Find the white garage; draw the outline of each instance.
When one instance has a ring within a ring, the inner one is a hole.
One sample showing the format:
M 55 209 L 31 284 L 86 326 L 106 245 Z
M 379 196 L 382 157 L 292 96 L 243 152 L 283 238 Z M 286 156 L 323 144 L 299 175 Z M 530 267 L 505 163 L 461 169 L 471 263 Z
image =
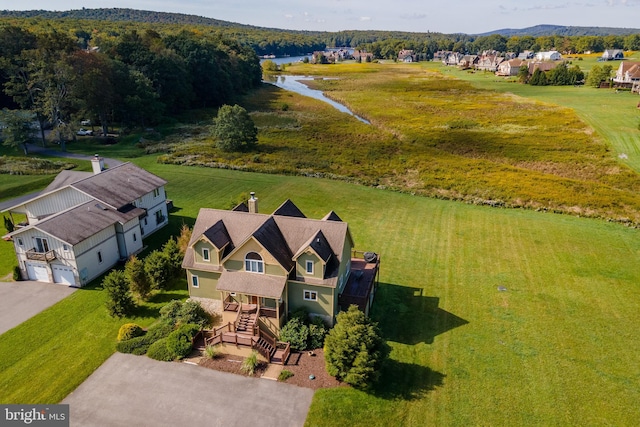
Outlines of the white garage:
M 44 282 L 49 282 L 49 277 L 47 269 L 45 265 L 32 263 L 26 263 L 29 280 L 32 280 Z
M 75 285 L 75 281 L 74 272 L 72 268 L 67 266 L 59 265 L 52 265 L 52 270 L 54 282 L 57 283 L 71 285 Z

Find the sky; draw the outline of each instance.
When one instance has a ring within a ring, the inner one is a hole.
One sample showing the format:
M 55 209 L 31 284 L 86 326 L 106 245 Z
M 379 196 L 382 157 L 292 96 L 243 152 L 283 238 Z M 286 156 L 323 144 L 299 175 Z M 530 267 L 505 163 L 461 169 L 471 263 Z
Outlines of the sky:
M 39 9 L 60 11 L 85 8 L 123 8 L 191 14 L 244 24 L 274 28 L 321 31 L 360 30 L 392 30 L 418 32 L 432 32 L 477 34 L 505 28 L 524 28 L 540 24 L 636 28 L 640 28 L 640 0 L 446 0 L 437 2 L 432 0 L 28 0 L 23 3 L 13 0 L 0 0 L 0 10 L 26 10 Z

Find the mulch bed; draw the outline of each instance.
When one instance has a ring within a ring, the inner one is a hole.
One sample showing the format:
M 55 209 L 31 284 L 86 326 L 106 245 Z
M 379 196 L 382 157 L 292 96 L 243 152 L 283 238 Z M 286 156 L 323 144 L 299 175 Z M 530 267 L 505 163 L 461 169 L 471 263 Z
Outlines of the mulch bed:
M 199 362 L 199 365 L 208 368 L 220 371 L 248 376 L 250 376 L 241 371 L 241 368 L 244 358 L 239 356 L 224 354 L 222 354 L 214 359 L 208 359 L 203 357 Z M 253 377 L 260 377 L 265 371 L 268 365 L 264 362 L 260 362 L 256 368 Z
M 292 352 L 284 369 L 291 371 L 294 375 L 286 380 L 285 383 L 313 389 L 337 387 L 347 385 L 337 380 L 326 372 L 323 349 L 315 349 L 310 356 L 309 352 Z M 244 358 L 234 355 L 222 354 L 213 360 L 202 358 L 198 365 L 208 368 L 236 374 L 245 375 L 240 369 Z M 261 377 L 267 367 L 267 363 L 261 363 L 256 370 L 254 377 Z M 311 375 L 315 376 L 313 380 L 308 377 Z

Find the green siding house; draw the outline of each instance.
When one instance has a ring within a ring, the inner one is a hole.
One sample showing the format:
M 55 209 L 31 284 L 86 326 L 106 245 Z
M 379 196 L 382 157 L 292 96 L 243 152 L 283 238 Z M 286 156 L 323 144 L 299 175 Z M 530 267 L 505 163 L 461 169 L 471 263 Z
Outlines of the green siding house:
M 258 214 L 257 201 L 253 192 L 247 204 L 242 204 L 232 210 L 200 209 L 183 263 L 188 282 L 190 296 L 219 300 L 224 312 L 239 312 L 253 310 L 259 328 L 277 336 L 289 313 L 304 306 L 312 317 L 320 316 L 328 325 L 333 325 L 337 313 L 354 303 L 368 314 L 376 291 L 380 259 L 374 252 L 356 252 L 348 225 L 333 212 L 318 220 L 308 218 L 288 199 L 272 214 Z

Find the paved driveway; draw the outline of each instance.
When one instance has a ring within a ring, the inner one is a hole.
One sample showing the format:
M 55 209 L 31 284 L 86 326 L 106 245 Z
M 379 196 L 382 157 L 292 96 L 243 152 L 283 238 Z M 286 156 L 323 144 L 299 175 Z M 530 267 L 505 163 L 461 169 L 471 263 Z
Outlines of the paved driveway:
M 257 426 L 264 427 L 303 426 L 314 391 L 270 380 L 244 377 L 183 363 L 158 362 L 143 356 L 115 353 L 82 384 L 61 402 L 70 405 L 70 426 L 97 426 L 101 427 L 122 426 Z
M 17 282 L 0 282 L 0 334 L 1 334 L 25 321 L 45 309 L 63 299 L 75 291 L 77 289 L 65 285 L 61 285 L 31 281 L 21 281 Z

